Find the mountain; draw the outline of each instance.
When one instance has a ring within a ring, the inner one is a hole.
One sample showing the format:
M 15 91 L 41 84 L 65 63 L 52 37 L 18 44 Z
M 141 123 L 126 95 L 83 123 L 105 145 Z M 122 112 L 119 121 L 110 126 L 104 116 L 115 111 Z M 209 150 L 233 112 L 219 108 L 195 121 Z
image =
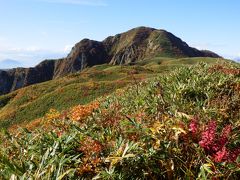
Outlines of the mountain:
M 170 57 L 174 58 L 193 57 L 210 57 L 221 58 L 218 55 L 209 51 L 201 51 L 194 48 L 190 47 L 183 41 L 169 32 L 152 28 L 144 27 L 138 27 L 121 34 L 111 36 L 100 42 L 88 39 L 84 39 L 75 45 L 67 57 L 62 59 L 54 60 L 46 60 L 42 62 L 34 68 L 17 68 L 6 71 L 0 71 L 0 95 L 5 94 L 20 88 L 30 85 L 54 79 L 76 72 L 81 71 L 87 67 L 91 67 L 95 65 L 105 64 L 106 63 L 114 65 L 130 64 L 154 57 Z
M 240 58 L 239 57 L 234 59 L 236 62 L 240 62 Z
M 5 60 L 0 60 L 0 70 L 3 69 L 1 70 L 6 69 L 8 69 L 13 67 L 17 67 L 21 66 L 21 63 L 19 61 L 11 59 L 3 59 Z

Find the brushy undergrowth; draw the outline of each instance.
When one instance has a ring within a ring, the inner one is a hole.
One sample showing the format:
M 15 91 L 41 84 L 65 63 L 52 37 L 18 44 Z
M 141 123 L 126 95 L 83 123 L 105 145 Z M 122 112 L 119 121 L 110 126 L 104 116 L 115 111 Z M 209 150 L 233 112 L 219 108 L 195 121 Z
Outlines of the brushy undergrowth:
M 61 111 L 80 104 L 86 104 L 101 96 L 108 95 L 115 91 L 116 89 L 125 87 L 125 86 L 137 81 L 145 80 L 149 78 L 156 77 L 157 75 L 171 71 L 178 67 L 193 65 L 199 62 L 214 63 L 224 61 L 228 61 L 223 59 L 209 58 L 188 58 L 178 59 L 172 58 L 154 57 L 156 58 L 141 61 L 130 65 L 118 66 L 106 64 L 94 66 L 77 73 L 71 74 L 65 77 L 56 79 L 42 83 L 32 85 L 18 90 L 6 95 L 0 96 L 0 128 L 8 128 L 17 124 L 28 123 L 35 119 L 43 117 L 48 112 L 51 107 Z M 132 76 L 132 75 L 134 75 L 134 80 Z
M 23 129 L 16 134 L 2 133 L 1 137 L 0 164 L 0 175 L 2 179 L 116 179 L 238 179 L 240 175 L 240 76 L 239 64 L 225 64 L 210 66 L 202 63 L 196 66 L 180 68 L 169 74 L 162 75 L 156 79 L 143 82 L 118 90 L 111 95 L 87 105 L 80 105 L 63 112 L 59 112 L 53 109 L 35 124 L 29 124 L 28 129 Z

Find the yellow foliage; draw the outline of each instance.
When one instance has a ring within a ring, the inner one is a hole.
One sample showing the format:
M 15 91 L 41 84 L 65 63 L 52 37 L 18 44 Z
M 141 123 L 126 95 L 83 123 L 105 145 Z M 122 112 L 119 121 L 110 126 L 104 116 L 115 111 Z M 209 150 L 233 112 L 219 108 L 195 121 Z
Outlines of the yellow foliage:
M 150 133 L 151 137 L 155 140 L 154 147 L 156 150 L 160 145 L 160 138 L 159 134 L 160 136 L 162 129 L 163 131 L 164 124 L 162 123 L 159 122 L 161 121 L 156 121 L 150 129 Z
M 58 119 L 60 116 L 61 115 L 60 112 L 55 109 L 50 109 L 49 112 L 45 115 L 45 119 L 46 117 L 47 121 L 50 121 Z
M 183 125 L 180 123 L 178 122 L 182 122 L 177 118 L 173 117 L 169 117 L 165 115 L 163 117 L 162 115 L 161 121 L 157 121 L 153 123 L 153 125 L 148 129 L 150 130 L 149 133 L 150 135 L 154 140 L 153 148 L 158 149 L 160 146 L 160 142 L 164 139 L 172 139 L 176 141 L 177 144 L 178 142 L 179 137 L 181 134 L 185 134 L 187 133 Z

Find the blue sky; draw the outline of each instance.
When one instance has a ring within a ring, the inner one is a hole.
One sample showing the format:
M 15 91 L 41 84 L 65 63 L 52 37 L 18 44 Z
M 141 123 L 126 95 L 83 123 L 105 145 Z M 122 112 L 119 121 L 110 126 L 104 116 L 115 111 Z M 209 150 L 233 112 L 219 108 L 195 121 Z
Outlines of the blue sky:
M 231 58 L 240 57 L 240 38 L 239 34 L 240 30 L 240 12 L 240 0 L 0 0 L 0 67 L 3 59 L 12 59 L 20 61 L 15 66 L 32 66 L 47 58 L 56 58 L 65 56 L 70 50 L 72 46 L 83 38 L 87 38 L 97 40 L 103 40 L 105 37 L 126 31 L 137 26 L 147 26 L 166 30 L 171 32 L 185 41 L 190 45 L 202 49 L 208 49 L 216 52 L 225 57 Z M 11 67 L 15 65 L 11 62 Z

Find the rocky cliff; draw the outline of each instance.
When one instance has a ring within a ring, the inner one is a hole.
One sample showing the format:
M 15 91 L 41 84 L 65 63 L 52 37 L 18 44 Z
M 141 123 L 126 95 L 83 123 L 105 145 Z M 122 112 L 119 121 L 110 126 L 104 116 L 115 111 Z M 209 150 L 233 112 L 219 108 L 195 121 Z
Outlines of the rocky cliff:
M 183 41 L 169 32 L 146 27 L 138 27 L 124 33 L 109 37 L 102 41 L 102 42 L 85 39 L 76 44 L 66 58 L 55 60 L 45 60 L 35 67 L 31 68 L 18 68 L 7 70 L 0 70 L 0 95 L 5 94 L 25 86 L 42 82 L 64 76 L 68 74 L 83 70 L 85 68 L 100 64 L 109 63 L 113 65 L 123 64 L 127 64 L 158 56 L 167 57 L 219 57 L 217 54 L 209 51 L 201 51 L 194 48 L 190 47 Z

